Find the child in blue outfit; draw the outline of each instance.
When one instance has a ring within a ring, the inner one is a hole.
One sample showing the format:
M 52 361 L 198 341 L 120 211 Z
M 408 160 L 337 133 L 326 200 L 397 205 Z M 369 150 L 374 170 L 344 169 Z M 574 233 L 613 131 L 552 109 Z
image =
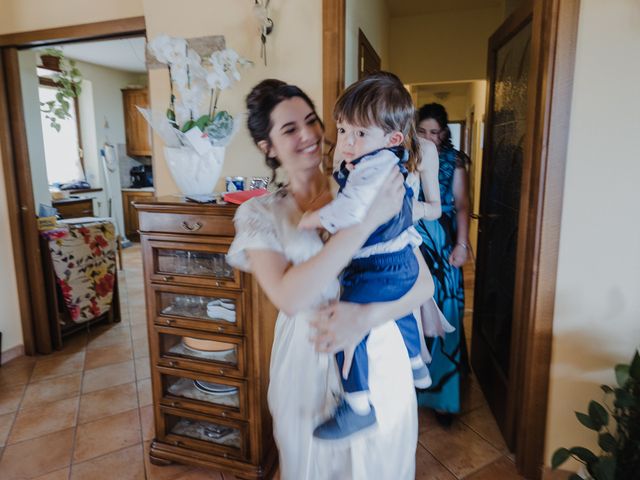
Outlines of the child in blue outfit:
M 385 72 L 379 72 L 351 85 L 338 100 L 334 112 L 337 123 L 338 136 L 335 155 L 342 162 L 333 175 L 340 187 L 336 199 L 317 211 L 304 214 L 298 228 L 323 228 L 332 233 L 361 222 L 385 180 L 397 165 L 406 179 L 409 167 L 415 167 L 420 148 L 415 140 L 414 109 L 410 95 L 396 76 Z M 405 194 L 402 208 L 397 215 L 374 231 L 343 272 L 340 279 L 342 290 L 340 299 L 347 302 L 364 303 L 391 301 L 399 299 L 412 288 L 417 279 L 419 268 L 413 249 L 421 244 L 421 238 L 413 226 L 412 215 L 413 190 L 405 183 Z M 367 341 L 366 336 L 355 348 L 352 364 L 346 379 L 342 377 L 344 398 L 331 418 L 316 428 L 314 436 L 324 439 L 342 439 L 376 424 L 375 410 L 369 399 Z M 408 351 L 416 387 L 428 388 L 432 379 L 421 356 L 421 337 L 416 318 L 411 314 L 396 320 Z M 341 372 L 344 364 L 344 352 L 339 352 L 336 357 Z

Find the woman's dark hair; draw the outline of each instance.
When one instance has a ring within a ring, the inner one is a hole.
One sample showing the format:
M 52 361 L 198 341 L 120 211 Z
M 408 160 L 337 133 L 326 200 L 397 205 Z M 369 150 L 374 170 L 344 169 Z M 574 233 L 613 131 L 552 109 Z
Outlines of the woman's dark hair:
M 405 141 L 405 147 L 409 152 L 408 170 L 414 172 L 420 161 L 420 150 L 414 122 L 415 110 L 411 96 L 397 76 L 390 72 L 380 71 L 367 76 L 351 85 L 345 90 L 338 100 L 334 108 L 334 119 L 338 122 L 343 121 L 364 127 L 374 125 L 380 128 L 386 133 L 398 131 L 404 135 Z
M 444 106 L 438 103 L 430 103 L 424 105 L 418 110 L 416 123 L 419 125 L 423 120 L 432 119 L 436 121 L 441 129 L 445 132 L 444 137 L 441 142 L 443 148 L 453 148 L 453 145 L 451 141 L 451 133 L 448 125 L 449 121 L 447 112 Z
M 265 141 L 271 146 L 271 141 L 269 135 L 273 126 L 271 118 L 271 114 L 277 105 L 283 101 L 293 98 L 298 97 L 304 100 L 317 116 L 313 101 L 298 87 L 294 85 L 290 85 L 278 79 L 266 79 L 257 84 L 251 91 L 246 99 L 246 104 L 248 112 L 247 127 L 254 142 L 257 146 L 259 142 Z M 271 182 L 275 183 L 277 173 L 277 169 L 280 165 L 280 161 L 275 157 L 271 157 L 265 152 L 265 161 L 267 165 L 272 171 L 272 178 Z M 318 120 L 324 130 L 324 127 L 318 116 Z

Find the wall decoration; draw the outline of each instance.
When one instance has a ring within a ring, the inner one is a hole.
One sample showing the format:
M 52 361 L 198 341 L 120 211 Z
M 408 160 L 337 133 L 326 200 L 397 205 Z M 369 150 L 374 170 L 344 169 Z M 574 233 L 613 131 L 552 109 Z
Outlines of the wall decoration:
M 271 0 L 254 0 L 254 12 L 259 22 L 260 31 L 261 51 L 260 56 L 263 58 L 265 66 L 267 65 L 267 53 L 266 46 L 267 36 L 271 34 L 274 27 L 274 22 L 269 16 L 268 9 Z

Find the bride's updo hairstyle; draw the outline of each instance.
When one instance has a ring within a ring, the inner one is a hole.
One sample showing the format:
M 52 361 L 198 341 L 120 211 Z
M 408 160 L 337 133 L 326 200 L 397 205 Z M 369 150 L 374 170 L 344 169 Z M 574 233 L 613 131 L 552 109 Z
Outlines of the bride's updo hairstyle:
M 261 141 L 266 141 L 269 146 L 271 146 L 270 133 L 273 126 L 271 119 L 271 114 L 277 105 L 283 101 L 296 97 L 303 99 L 313 111 L 317 115 L 314 104 L 310 98 L 298 87 L 294 85 L 290 85 L 278 79 L 266 79 L 257 84 L 251 91 L 246 99 L 246 103 L 248 114 L 247 127 L 254 142 L 257 146 Z M 277 169 L 280 165 L 280 161 L 275 157 L 271 157 L 265 152 L 265 160 L 266 164 L 272 171 L 272 178 L 271 182 L 274 182 L 277 174 Z M 324 127 L 318 116 L 318 120 L 324 130 Z

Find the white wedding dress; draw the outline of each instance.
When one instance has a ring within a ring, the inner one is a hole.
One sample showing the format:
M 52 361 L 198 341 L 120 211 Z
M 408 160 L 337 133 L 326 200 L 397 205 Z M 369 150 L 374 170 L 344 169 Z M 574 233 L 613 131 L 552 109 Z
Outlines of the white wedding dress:
M 315 352 L 310 339 L 312 332 L 309 322 L 315 314 L 310 310 L 290 317 L 282 313 L 278 315 L 271 358 L 268 403 L 273 418 L 274 436 L 278 447 L 281 480 L 409 480 L 415 478 L 415 456 L 418 432 L 416 399 L 407 351 L 395 322 L 391 321 L 371 331 L 368 344 L 371 399 L 377 412 L 378 426 L 366 435 L 346 441 L 330 442 L 314 439 L 311 432 L 333 411 L 341 388 L 334 356 Z M 323 244 L 316 232 L 296 230 L 301 214 L 292 196 L 282 191 L 253 199 L 238 208 L 235 218 L 236 235 L 227 257 L 229 264 L 246 271 L 250 270 L 246 255 L 246 250 L 272 250 L 280 253 L 293 264 L 302 263 L 318 253 Z M 317 307 L 337 297 L 340 285 L 337 280 L 322 292 L 318 292 Z

